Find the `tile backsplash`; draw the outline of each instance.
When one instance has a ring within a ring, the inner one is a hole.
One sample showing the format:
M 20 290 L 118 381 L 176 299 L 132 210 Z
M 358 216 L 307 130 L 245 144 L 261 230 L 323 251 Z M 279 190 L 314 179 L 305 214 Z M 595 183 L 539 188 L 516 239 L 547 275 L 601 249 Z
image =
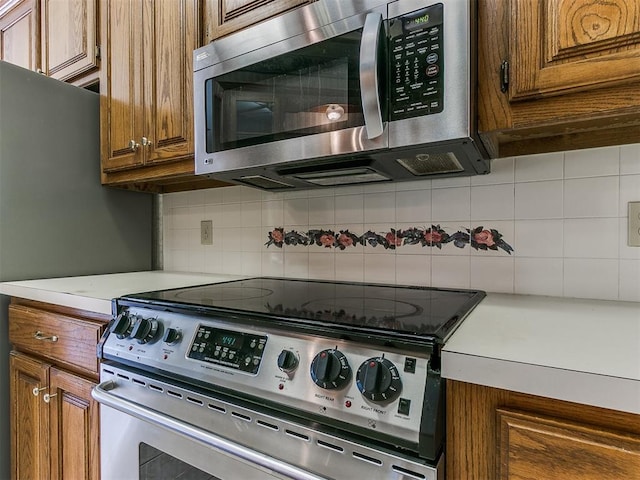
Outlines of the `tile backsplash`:
M 499 292 L 619 300 L 640 301 L 640 248 L 627 247 L 627 202 L 640 200 L 640 144 L 493 160 L 490 175 L 280 193 L 270 193 L 238 186 L 163 195 L 163 261 L 165 270 L 278 276 L 470 288 Z M 200 221 L 213 220 L 213 245 L 200 245 Z

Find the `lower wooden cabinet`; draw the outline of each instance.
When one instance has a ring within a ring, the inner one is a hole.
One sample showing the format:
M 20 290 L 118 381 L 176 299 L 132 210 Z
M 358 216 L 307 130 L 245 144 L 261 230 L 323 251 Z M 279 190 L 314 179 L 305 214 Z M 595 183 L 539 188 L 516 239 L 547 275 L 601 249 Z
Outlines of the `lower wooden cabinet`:
M 621 412 L 454 381 L 447 381 L 447 418 L 446 479 L 485 480 L 491 479 L 510 480 L 640 480 L 640 415 Z
M 99 406 L 91 397 L 90 392 L 95 383 L 15 351 L 10 353 L 10 389 L 12 452 L 11 462 L 13 479 L 99 479 Z
M 14 349 L 10 354 L 10 393 L 11 457 L 12 480 L 30 480 L 39 479 L 98 480 L 100 476 L 99 441 L 99 405 L 91 398 L 91 390 L 98 380 L 98 363 L 96 357 L 96 344 L 110 316 L 14 298 L 9 308 L 9 337 Z

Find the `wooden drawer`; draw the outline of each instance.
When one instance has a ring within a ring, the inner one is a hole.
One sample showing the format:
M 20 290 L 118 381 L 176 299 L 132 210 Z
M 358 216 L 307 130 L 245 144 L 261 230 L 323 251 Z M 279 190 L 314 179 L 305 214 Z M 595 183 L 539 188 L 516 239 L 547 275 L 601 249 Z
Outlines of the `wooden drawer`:
M 96 346 L 104 327 L 104 323 L 78 319 L 65 315 L 22 305 L 11 304 L 9 308 L 9 339 L 15 349 L 26 352 L 30 352 L 47 359 L 57 364 L 65 365 L 74 370 L 90 374 L 95 377 L 98 373 L 99 362 L 96 353 Z

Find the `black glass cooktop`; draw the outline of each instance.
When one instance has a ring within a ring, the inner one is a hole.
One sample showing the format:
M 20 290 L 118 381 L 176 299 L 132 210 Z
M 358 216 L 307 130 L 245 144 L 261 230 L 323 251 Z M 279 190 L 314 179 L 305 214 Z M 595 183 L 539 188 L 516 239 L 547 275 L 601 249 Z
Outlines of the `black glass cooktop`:
M 262 321 L 275 321 L 288 324 L 292 327 L 303 326 L 307 331 L 312 327 L 392 335 L 423 337 L 444 341 L 466 315 L 485 296 L 485 292 L 474 290 L 461 290 L 324 281 L 259 277 L 235 281 L 129 295 L 122 298 L 150 304 L 163 305 L 216 313 L 252 314 Z

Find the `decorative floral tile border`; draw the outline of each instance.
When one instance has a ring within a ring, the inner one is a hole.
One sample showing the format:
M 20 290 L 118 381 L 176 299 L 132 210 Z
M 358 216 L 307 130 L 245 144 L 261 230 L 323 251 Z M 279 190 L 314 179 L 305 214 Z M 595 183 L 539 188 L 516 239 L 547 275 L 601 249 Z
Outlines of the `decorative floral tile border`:
M 458 248 L 464 248 L 469 244 L 473 249 L 486 251 L 491 250 L 496 251 L 501 250 L 509 254 L 515 250 L 503 240 L 502 234 L 495 229 L 479 226 L 472 229 L 460 230 L 450 234 L 438 225 L 432 225 L 428 228 L 413 227 L 406 229 L 391 229 L 387 232 L 375 232 L 370 230 L 360 236 L 347 230 L 341 230 L 337 232 L 331 230 L 317 229 L 300 232 L 293 230 L 285 232 L 283 227 L 276 227 L 268 233 L 268 241 L 264 244 L 268 247 L 272 245 L 281 248 L 285 245 L 298 245 L 307 246 L 314 245 L 327 248 L 336 248 L 342 250 L 359 245 L 381 246 L 385 249 L 396 249 L 406 245 L 420 245 L 424 247 L 434 247 L 441 249 L 446 245 L 450 244 Z

